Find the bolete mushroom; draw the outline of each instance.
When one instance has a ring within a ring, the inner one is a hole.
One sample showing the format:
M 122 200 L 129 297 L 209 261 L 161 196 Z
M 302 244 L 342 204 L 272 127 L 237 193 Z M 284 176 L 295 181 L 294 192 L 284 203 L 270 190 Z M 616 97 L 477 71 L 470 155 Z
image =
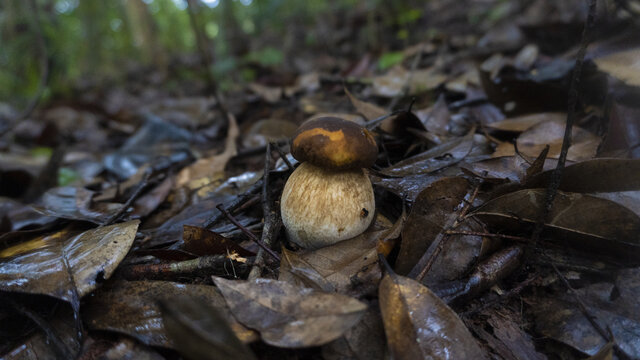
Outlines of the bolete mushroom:
M 308 121 L 299 127 L 293 137 L 291 149 L 292 156 L 302 163 L 291 175 L 285 185 L 281 199 L 281 211 L 283 223 L 289 240 L 304 248 L 317 248 L 327 246 L 359 235 L 367 229 L 374 217 L 375 203 L 372 185 L 364 168 L 370 167 L 376 161 L 378 149 L 374 138 L 370 132 L 356 123 L 333 117 L 323 117 Z

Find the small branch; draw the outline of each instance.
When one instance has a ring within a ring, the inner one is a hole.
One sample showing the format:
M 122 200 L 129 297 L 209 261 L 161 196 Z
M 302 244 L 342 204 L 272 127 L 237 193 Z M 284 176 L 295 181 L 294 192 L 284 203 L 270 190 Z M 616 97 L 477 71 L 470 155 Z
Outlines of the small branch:
M 122 216 L 133 203 L 141 194 L 142 192 L 147 186 L 149 182 L 149 179 L 152 173 L 151 169 L 148 169 L 144 177 L 138 185 L 131 195 L 127 200 L 114 215 L 113 215 L 102 224 L 104 226 L 109 225 L 114 223 L 119 220 Z
M 245 203 L 248 201 L 262 189 L 264 179 L 262 178 L 255 183 L 244 193 L 238 196 L 226 209 L 230 213 L 241 207 Z M 204 228 L 209 229 L 213 228 L 225 215 L 221 212 L 214 215 L 205 222 L 203 226 Z
M 167 279 L 192 275 L 207 277 L 213 274 L 217 274 L 230 275 L 226 267 L 227 262 L 234 262 L 222 255 L 215 255 L 211 256 L 202 256 L 198 258 L 190 260 L 178 262 L 157 264 L 140 264 L 123 267 L 118 270 L 117 276 L 129 280 L 154 280 Z M 248 265 L 240 262 L 233 264 L 233 270 L 243 273 L 247 270 Z
M 275 239 L 280 230 L 281 225 L 280 212 L 272 209 L 272 200 L 269 195 L 269 175 L 271 159 L 271 144 L 268 144 L 266 150 L 264 172 L 264 179 L 262 191 L 262 204 L 264 221 L 264 225 L 261 237 L 261 241 L 270 248 L 272 248 Z M 247 279 L 251 280 L 260 277 L 262 267 L 264 264 L 264 252 L 261 248 L 256 257 L 255 266 L 251 271 Z
M 589 0 L 589 8 L 587 17 L 583 31 L 581 42 L 574 66 L 569 90 L 567 119 L 562 146 L 557 165 L 552 174 L 545 196 L 545 205 L 541 215 L 532 234 L 532 240 L 537 243 L 538 241 L 550 212 L 562 178 L 566 160 L 572 137 L 572 128 L 576 118 L 576 110 L 578 99 L 578 85 L 585 56 L 591 35 L 591 29 L 594 25 L 596 12 L 596 0 Z
M 453 230 L 449 230 L 444 232 L 445 234 L 450 235 L 469 235 L 473 236 L 492 237 L 511 240 L 529 243 L 530 239 L 528 238 L 516 236 L 500 234 L 493 233 L 479 232 L 471 231 Z
M 462 317 L 468 317 L 476 314 L 482 311 L 500 303 L 519 294 L 526 288 L 541 277 L 539 274 L 535 274 L 528 278 L 513 288 L 503 295 L 484 304 L 474 309 L 464 312 L 459 315 Z
M 269 143 L 267 147 L 268 152 L 270 147 L 274 147 L 278 153 L 280 157 L 287 166 L 289 170 L 289 171 L 293 171 L 294 169 L 293 165 L 291 163 L 284 152 L 281 148 L 278 143 L 272 142 L 273 143 Z M 265 171 L 265 176 L 266 178 L 267 174 Z
M 259 239 L 249 230 L 241 224 L 226 210 L 222 207 L 222 203 L 215 207 L 223 213 L 225 217 L 245 233 L 247 236 L 276 260 L 280 263 L 280 258 L 278 254 L 277 254 L 270 248 L 266 245 Z

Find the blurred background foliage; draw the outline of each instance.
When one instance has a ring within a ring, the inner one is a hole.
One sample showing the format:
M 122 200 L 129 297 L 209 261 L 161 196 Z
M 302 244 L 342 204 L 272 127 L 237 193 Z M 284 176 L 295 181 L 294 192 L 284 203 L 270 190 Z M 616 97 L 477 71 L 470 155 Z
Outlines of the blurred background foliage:
M 55 97 L 69 97 L 84 83 L 121 83 L 130 77 L 154 71 L 163 84 L 206 77 L 212 73 L 219 89 L 224 90 L 244 82 L 256 80 L 261 68 L 281 68 L 296 72 L 310 71 L 313 67 L 297 61 L 305 55 L 320 56 L 360 57 L 369 51 L 380 57 L 379 68 L 383 70 L 402 60 L 399 50 L 414 42 L 438 34 L 425 23 L 425 2 L 417 0 L 386 1 L 378 0 L 330 0 L 109 0 L 1 0 L 0 8 L 0 100 L 21 108 L 40 90 L 45 100 Z M 468 12 L 467 23 L 499 16 L 499 6 L 491 13 Z M 206 75 L 202 73 L 203 64 L 207 65 Z

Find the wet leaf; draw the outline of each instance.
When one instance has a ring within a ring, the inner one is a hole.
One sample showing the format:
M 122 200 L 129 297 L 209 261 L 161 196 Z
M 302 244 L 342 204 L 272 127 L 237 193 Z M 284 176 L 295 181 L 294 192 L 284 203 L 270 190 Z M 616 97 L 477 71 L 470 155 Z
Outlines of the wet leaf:
M 640 218 L 630 210 L 611 201 L 587 195 L 558 191 L 545 226 L 555 236 L 551 239 L 583 250 L 587 249 L 593 253 L 614 256 L 619 260 L 637 262 L 640 254 L 640 240 L 637 235 L 640 231 Z M 545 189 L 530 189 L 518 191 L 501 196 L 488 202 L 473 213 L 486 222 L 498 226 L 505 226 L 509 228 L 521 228 L 522 223 L 535 224 L 541 214 L 545 199 Z
M 237 337 L 244 342 L 250 342 L 256 339 L 256 334 L 235 321 L 227 309 L 223 298 L 217 288 L 211 286 L 182 284 L 165 281 L 131 281 L 119 280 L 107 286 L 103 287 L 91 297 L 83 308 L 84 318 L 88 323 L 89 328 L 96 330 L 106 330 L 126 334 L 148 345 L 174 348 L 175 344 L 172 339 L 167 333 L 158 304 L 161 300 L 169 301 L 177 296 L 196 298 L 218 309 L 223 318 L 227 321 Z
M 468 192 L 469 184 L 464 178 L 457 177 L 438 179 L 422 191 L 415 200 L 402 232 L 402 239 L 395 269 L 400 274 L 408 274 L 429 247 L 432 242 L 442 230 L 450 216 L 454 213 Z
M 252 352 L 236 336 L 224 317 L 220 315 L 214 307 L 201 299 L 185 296 L 181 296 L 159 302 L 165 328 L 170 337 L 176 345 L 181 354 L 190 359 L 256 359 Z
M 377 306 L 370 306 L 360 322 L 346 332 L 343 337 L 323 346 L 322 353 L 325 359 L 330 360 L 354 359 L 365 360 L 381 360 L 385 359 L 386 353 L 386 345 L 383 325 L 380 310 Z
M 73 301 L 74 285 L 81 297 L 91 292 L 98 286 L 101 281 L 110 277 L 129 250 L 135 237 L 139 220 L 92 229 L 75 236 L 61 236 L 48 239 L 36 239 L 31 241 L 38 241 L 38 246 L 23 252 L 9 254 L 0 260 L 0 290 L 22 292 L 48 295 L 68 301 Z M 65 257 L 71 269 L 65 267 L 63 257 Z M 73 275 L 73 285 L 70 281 L 69 274 Z
M 473 147 L 473 137 L 474 129 L 465 136 L 454 138 L 423 153 L 410 157 L 382 170 L 383 174 L 394 176 L 402 176 L 429 173 L 438 170 L 456 163 L 464 159 L 469 153 Z
M 566 166 L 563 172 L 563 176 L 558 189 L 565 191 L 583 193 L 586 192 L 612 192 L 636 190 L 640 190 L 640 159 L 627 159 L 599 158 L 589 160 Z M 547 186 L 553 170 L 549 170 L 531 178 L 531 180 L 525 183 L 525 186 L 531 188 L 539 188 Z
M 57 188 L 52 188 L 43 195 L 44 208 L 36 207 L 36 210 L 46 215 L 75 220 L 83 220 L 92 222 L 96 224 L 101 224 L 109 218 L 114 213 L 119 210 L 122 204 L 114 203 L 93 203 L 94 192 L 81 187 L 59 187 Z
M 382 281 L 379 290 L 379 301 L 388 345 L 393 359 L 481 359 L 485 357 L 484 353 L 463 323 L 453 310 L 427 288 L 414 280 L 394 274 L 386 274 Z
M 384 230 L 362 234 L 352 239 L 346 240 L 327 247 L 312 251 L 293 252 L 283 248 L 279 280 L 305 287 L 318 289 L 328 292 L 337 292 L 342 294 L 357 295 L 364 290 L 369 290 L 376 287 L 381 276 L 377 255 L 377 240 Z
M 234 252 L 244 257 L 256 255 L 252 252 L 247 250 L 240 246 L 234 241 L 226 238 L 218 233 L 200 227 L 188 225 L 184 225 L 183 239 L 184 243 L 184 250 L 197 255 L 213 255 L 220 254 L 224 255 Z
M 364 303 L 344 295 L 327 293 L 293 285 L 286 282 L 267 279 L 258 279 L 251 281 L 233 281 L 215 277 L 214 281 L 222 293 L 232 313 L 240 322 L 249 327 L 258 330 L 266 343 L 280 347 L 295 348 L 322 345 L 338 338 L 361 319 L 367 307 Z

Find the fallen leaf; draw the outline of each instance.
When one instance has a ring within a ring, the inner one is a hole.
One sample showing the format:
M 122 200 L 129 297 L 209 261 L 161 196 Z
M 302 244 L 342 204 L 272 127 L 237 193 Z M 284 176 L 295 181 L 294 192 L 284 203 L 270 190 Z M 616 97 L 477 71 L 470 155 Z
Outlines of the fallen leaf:
M 566 166 L 563 171 L 563 175 L 558 189 L 565 191 L 583 193 L 588 192 L 616 192 L 623 191 L 640 190 L 640 159 L 633 159 L 598 158 L 580 162 Z M 547 186 L 554 170 L 549 170 L 535 176 L 523 185 L 529 188 L 541 188 Z
M 476 129 L 472 129 L 468 134 L 462 137 L 454 138 L 447 142 L 437 146 L 422 153 L 408 158 L 380 171 L 385 175 L 398 176 L 402 176 L 428 173 L 438 170 L 456 163 L 464 159 L 469 153 L 473 147 L 474 141 L 473 135 Z
M 436 237 L 443 229 L 447 220 L 463 200 L 469 189 L 469 183 L 463 178 L 457 177 L 438 179 L 422 191 L 415 200 L 402 232 L 402 239 L 394 270 L 400 274 L 408 274 Z
M 70 238 L 64 236 L 47 239 L 34 239 L 41 245 L 23 252 L 11 254 L 7 257 L 0 259 L 0 289 L 7 291 L 13 291 L 48 295 L 71 302 L 74 298 L 74 286 L 80 297 L 88 294 L 97 288 L 100 282 L 109 279 L 130 248 L 137 232 L 139 220 L 123 223 L 92 229 Z M 65 266 L 65 261 L 70 265 L 69 270 Z M 73 283 L 69 280 L 72 274 Z
M 241 256 L 252 256 L 256 254 L 243 248 L 234 241 L 227 238 L 217 233 L 201 227 L 188 225 L 184 225 L 183 239 L 185 251 L 198 255 L 212 255 L 232 253 L 236 253 Z
M 357 112 L 361 114 L 369 121 L 383 116 L 387 114 L 386 110 L 374 104 L 370 103 L 360 100 L 353 96 L 349 90 L 345 86 L 344 90 L 350 100 L 352 105 L 356 108 Z
M 87 322 L 90 329 L 114 331 L 128 335 L 147 345 L 175 348 L 175 344 L 167 333 L 162 317 L 158 302 L 162 300 L 169 300 L 178 296 L 196 298 L 219 310 L 223 318 L 227 321 L 237 337 L 247 344 L 257 338 L 256 333 L 246 328 L 233 319 L 227 308 L 223 298 L 216 287 L 205 285 L 180 284 L 166 281 L 131 281 L 119 280 L 102 288 L 89 299 L 83 308 L 84 318 Z
M 630 50 L 622 51 L 610 55 L 595 59 L 595 62 L 601 70 L 618 79 L 632 86 L 640 86 L 640 49 L 632 49 Z
M 358 295 L 365 288 L 376 288 L 381 275 L 377 255 L 377 240 L 384 230 L 369 232 L 324 248 L 308 251 L 293 252 L 283 248 L 279 280 L 305 287 L 318 289 L 328 292 L 336 292 L 349 295 Z M 367 284 L 362 280 L 369 280 L 372 284 Z
M 225 142 L 225 147 L 222 153 L 206 158 L 200 159 L 194 163 L 182 169 L 176 178 L 176 187 L 182 187 L 193 181 L 197 181 L 202 178 L 214 177 L 215 174 L 222 172 L 231 158 L 237 154 L 237 149 L 236 142 L 239 135 L 239 129 L 235 118 L 232 114 L 228 114 L 229 125 Z
M 286 282 L 267 279 L 258 279 L 251 281 L 235 281 L 212 277 L 223 295 L 235 318 L 243 324 L 260 332 L 263 341 L 274 346 L 289 348 L 297 348 L 322 345 L 338 338 L 359 321 L 367 309 L 366 304 L 347 296 L 339 294 L 327 293 L 293 285 Z
M 238 339 L 224 317 L 210 304 L 201 299 L 187 296 L 177 296 L 160 302 L 160 306 L 164 327 L 180 353 L 190 359 L 246 359 L 250 360 L 256 358 L 249 348 Z
M 546 146 L 551 146 L 547 158 L 558 158 L 560 154 L 565 130 L 565 125 L 564 121 L 546 121 L 530 128 L 519 136 L 517 140 L 518 150 L 523 154 L 530 157 L 537 157 Z M 578 161 L 590 159 L 594 157 L 601 140 L 598 136 L 576 126 L 572 128 L 572 141 L 567 154 L 567 159 L 571 161 Z
M 549 121 L 560 122 L 566 121 L 567 116 L 566 113 L 558 112 L 552 112 L 548 113 L 539 113 L 523 115 L 515 117 L 508 118 L 504 120 L 491 123 L 486 125 L 487 127 L 498 130 L 513 132 L 523 132 L 530 128 L 543 122 Z
M 390 352 L 394 359 L 481 359 L 486 357 L 484 353 L 456 313 L 426 287 L 414 280 L 394 274 L 385 274 L 379 288 L 379 299 L 385 331 Z
M 632 263 L 637 263 L 640 255 L 640 240 L 637 235 L 640 231 L 640 218 L 630 210 L 611 201 L 588 195 L 558 191 L 551 209 L 545 227 L 555 235 L 551 239 L 581 250 L 587 250 L 595 254 L 613 256 L 619 261 L 628 261 Z M 522 223 L 535 224 L 538 220 L 545 203 L 545 189 L 528 189 L 514 192 L 501 196 L 486 203 L 472 213 L 487 223 L 505 228 L 518 229 L 522 230 Z
M 381 360 L 385 359 L 386 353 L 386 345 L 383 325 L 380 310 L 377 306 L 370 306 L 360 322 L 346 332 L 343 337 L 323 346 L 322 353 L 325 360 L 342 360 L 347 359 L 370 360 Z

